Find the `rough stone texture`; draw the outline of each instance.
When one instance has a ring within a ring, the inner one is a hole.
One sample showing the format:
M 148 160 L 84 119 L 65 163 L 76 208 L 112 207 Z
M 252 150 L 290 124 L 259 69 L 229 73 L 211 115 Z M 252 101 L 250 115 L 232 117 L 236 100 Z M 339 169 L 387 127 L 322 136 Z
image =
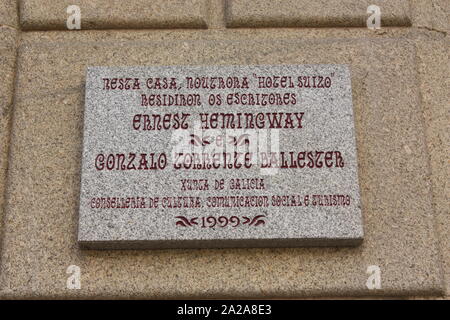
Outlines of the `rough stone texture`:
M 18 24 L 17 4 L 17 0 L 0 0 L 0 27 L 4 25 L 7 26 L 16 28 Z
M 449 50 L 450 41 L 448 37 L 443 40 L 419 41 L 417 45 L 418 51 L 418 65 L 420 73 L 422 100 L 424 111 L 426 126 L 426 133 L 428 145 L 428 149 L 431 161 L 431 175 L 433 195 L 433 205 L 436 212 L 438 233 L 446 283 L 447 295 L 450 295 L 450 252 L 449 248 L 450 238 L 450 215 L 448 197 L 450 190 L 450 171 L 448 146 L 450 145 L 449 125 L 450 121 L 450 98 L 449 91 L 450 83 L 449 76 L 450 72 L 449 61 Z
M 448 33 L 450 29 L 450 1 L 446 0 L 410 0 L 411 2 L 412 18 L 413 26 L 439 32 Z
M 168 66 L 123 68 L 99 67 L 92 66 L 87 70 L 85 96 L 83 158 L 78 236 L 78 242 L 90 248 L 144 248 L 227 247 L 292 247 L 310 245 L 327 245 L 331 246 L 359 244 L 363 236 L 357 166 L 350 74 L 349 66 L 343 65 L 308 65 Z M 217 161 L 218 168 L 197 170 L 192 165 L 192 158 L 174 157 L 175 153 L 215 156 L 235 152 L 242 154 L 238 159 L 239 167 L 230 169 L 233 160 Z M 142 105 L 142 96 L 156 95 L 179 96 L 198 95 L 198 101 L 192 106 L 174 106 Z M 272 95 L 289 96 L 288 101 L 253 103 L 228 103 L 228 96 L 237 93 L 241 95 Z M 104 79 L 140 79 L 140 89 L 121 90 L 105 89 Z M 103 198 L 125 199 L 129 197 L 141 199 L 143 207 L 118 208 L 95 202 Z M 176 89 L 161 90 L 146 88 L 148 77 L 166 79 L 176 79 Z M 226 201 L 227 205 L 210 205 L 219 199 L 237 197 L 262 199 L 258 205 L 234 205 L 232 200 Z M 149 120 L 152 129 L 148 130 L 144 115 L 151 118 L 155 114 L 172 116 L 167 129 L 155 130 L 163 122 Z M 208 88 L 190 88 L 186 77 L 198 79 L 215 78 L 213 90 L 208 80 Z M 140 168 L 140 154 L 146 153 L 147 170 L 126 170 L 130 153 L 137 154 L 132 164 L 136 169 Z M 256 179 L 263 182 L 253 189 L 232 187 L 233 181 Z M 217 77 L 224 79 L 240 79 L 237 88 L 219 88 Z M 195 207 L 173 204 L 178 197 L 190 197 L 198 202 Z M 262 128 L 254 127 L 262 122 L 246 123 L 245 115 L 264 116 Z M 202 190 L 185 188 L 192 180 L 207 181 L 208 185 L 201 184 Z M 262 77 L 276 82 L 276 87 L 257 88 Z M 155 160 L 164 155 L 164 168 L 153 168 L 152 153 Z M 274 76 L 290 77 L 287 89 L 280 86 L 280 79 L 272 80 Z M 305 157 L 305 153 L 316 155 L 316 151 L 321 151 L 320 164 Z M 223 102 L 209 105 L 209 96 L 221 95 Z M 280 118 L 280 128 L 270 129 L 270 118 Z M 289 197 L 288 204 L 274 204 L 273 197 Z M 174 130 L 175 116 L 182 118 L 183 130 Z M 122 170 L 116 153 L 123 153 L 127 160 Z M 269 151 L 279 160 L 267 167 Z M 223 112 L 234 117 L 230 125 L 220 116 Z M 223 189 L 217 190 L 215 181 L 224 180 Z M 333 195 L 335 204 L 325 204 L 329 195 Z M 215 115 L 216 130 L 208 127 Z M 294 153 L 295 164 L 288 162 L 290 152 Z M 208 121 L 201 123 L 200 113 L 208 116 Z M 108 168 L 109 159 L 114 158 L 116 165 Z M 276 168 L 282 165 L 282 156 L 289 168 Z M 156 206 L 151 206 L 149 198 L 158 201 Z M 245 78 L 249 88 L 240 88 Z M 138 131 L 133 127 L 138 113 Z M 303 152 L 303 160 L 297 162 L 297 156 Z M 244 154 L 253 156 L 245 162 Z M 229 141 L 234 138 L 239 142 L 235 145 Z M 296 199 L 297 205 L 290 204 L 292 198 Z M 201 146 L 202 138 L 209 143 Z M 244 164 L 250 164 L 251 168 L 244 168 Z M 286 124 L 289 118 L 293 126 Z M 208 198 L 218 199 L 211 203 Z
M 13 99 L 13 94 L 15 63 L 16 55 L 17 31 L 8 27 L 0 27 L 0 77 L 1 81 L 0 90 L 0 236 L 1 234 L 3 217 L 5 181 L 7 167 L 10 131 L 10 122 Z
M 208 14 L 207 12 L 208 20 L 208 28 L 211 29 L 216 29 L 225 28 L 225 12 L 226 0 L 208 0 L 210 1 L 207 1 Z
M 178 0 L 174 1 L 158 0 L 147 1 L 143 0 L 131 0 L 127 1 L 117 0 L 98 0 L 94 1 L 88 0 L 73 1 L 67 0 L 21 0 L 20 5 L 20 23 L 23 30 L 43 30 L 54 29 L 67 30 L 66 21 L 69 16 L 66 9 L 70 5 L 79 5 L 81 12 L 81 29 L 85 29 L 152 28 L 206 28 L 205 16 L 207 11 L 205 0 Z
M 371 15 L 366 13 L 369 5 L 378 5 L 381 10 L 381 26 L 407 26 L 411 25 L 410 8 L 409 0 L 318 0 L 314 1 L 306 0 L 294 0 L 290 1 L 280 0 L 258 0 L 250 2 L 243 0 L 231 0 L 227 2 L 226 13 L 227 26 L 232 27 L 350 27 L 366 27 L 366 20 Z
M 120 33 L 106 32 L 32 33 L 24 35 L 18 62 L 18 89 L 15 103 L 6 212 L 1 260 L 1 296 L 8 297 L 230 297 L 405 295 L 439 295 L 443 291 L 439 255 L 435 238 L 429 167 L 416 67 L 416 52 L 414 43 L 403 38 L 391 38 L 406 31 L 386 31 L 384 35 L 359 30 L 284 30 L 251 30 L 242 32 L 216 31 L 199 34 L 194 32 L 152 32 Z M 186 60 L 193 64 L 263 64 L 346 63 L 351 65 L 361 189 L 365 222 L 365 242 L 356 248 L 238 249 L 211 249 L 139 251 L 80 251 L 76 245 L 77 214 L 80 183 L 80 169 L 85 68 L 89 65 L 109 66 L 186 64 Z M 66 290 L 66 268 L 72 264 L 81 266 L 81 290 Z M 381 267 L 382 290 L 368 290 L 366 286 L 368 265 L 377 265 Z
M 438 30 L 446 32 L 447 33 L 447 35 L 450 30 L 450 2 L 447 0 L 432 0 L 432 4 L 434 11 L 432 22 L 432 27 L 434 30 Z

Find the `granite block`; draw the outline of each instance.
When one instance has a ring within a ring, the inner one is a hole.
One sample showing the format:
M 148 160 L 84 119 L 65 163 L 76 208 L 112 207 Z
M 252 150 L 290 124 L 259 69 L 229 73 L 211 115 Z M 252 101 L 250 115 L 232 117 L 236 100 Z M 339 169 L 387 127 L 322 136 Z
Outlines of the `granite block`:
M 450 27 L 450 2 L 446 0 L 430 0 L 426 1 L 420 0 L 411 0 L 412 21 L 413 27 L 423 28 L 432 31 L 448 34 Z
M 8 27 L 0 27 L 0 78 L 2 82 L 0 86 L 0 235 L 1 235 L 3 220 L 4 199 L 6 180 L 6 175 L 8 164 L 8 162 L 11 115 L 12 111 L 15 72 L 16 50 L 18 34 L 16 30 Z
M 100 248 L 253 247 L 324 245 L 333 246 L 359 244 L 363 237 L 354 130 L 350 71 L 347 65 L 246 65 L 224 66 L 197 66 L 130 67 L 126 68 L 88 67 L 86 78 L 86 99 L 84 115 L 84 138 L 78 240 L 85 248 Z
M 450 120 L 450 98 L 448 89 L 450 86 L 450 81 L 448 75 L 450 73 L 448 48 L 450 44 L 447 36 L 444 40 L 418 41 L 417 45 L 418 55 L 418 67 L 420 78 L 421 94 L 425 118 L 427 143 L 431 166 L 431 178 L 433 194 L 433 206 L 436 213 L 436 228 L 438 233 L 447 293 L 450 296 L 450 251 L 449 247 L 450 239 L 450 215 L 448 199 L 449 191 L 450 171 L 448 147 L 450 144 L 449 126 Z
M 24 35 L 18 59 L 18 77 L 15 101 L 3 240 L 1 256 L 1 296 L 10 298 L 25 297 L 165 298 L 172 297 L 235 297 L 388 296 L 430 296 L 443 294 L 439 252 L 435 235 L 430 175 L 421 102 L 417 78 L 415 45 L 404 36 L 404 30 L 394 30 L 380 36 L 364 30 L 252 30 L 241 31 L 181 32 L 61 32 L 29 33 Z M 211 249 L 88 251 L 80 250 L 77 243 L 78 210 L 82 148 L 85 74 L 87 66 L 137 66 L 185 65 L 187 60 L 193 65 L 268 64 L 348 64 L 352 72 L 352 87 L 362 208 L 364 215 L 364 241 L 361 246 L 352 248 L 307 248 Z M 68 265 L 80 266 L 81 272 L 81 290 L 71 290 L 66 287 Z M 372 264 L 381 268 L 381 289 L 371 290 L 366 286 L 368 276 L 366 271 Z
M 278 0 L 259 0 L 250 2 L 243 0 L 231 0 L 227 1 L 226 14 L 226 23 L 228 27 L 366 27 L 368 18 L 367 9 L 370 5 L 376 5 L 380 7 L 381 13 L 381 26 L 410 26 L 411 22 L 410 5 L 408 0 L 363 0 L 324 0 L 316 1 L 302 0 L 298 1 L 294 0 L 290 1 Z
M 68 30 L 66 22 L 70 14 L 67 13 L 67 6 L 76 5 L 80 8 L 81 16 L 81 29 L 117 29 L 162 28 L 206 28 L 206 0 L 179 0 L 175 1 L 155 0 L 151 1 L 135 0 L 128 1 L 114 0 L 97 0 L 93 1 L 87 0 L 75 1 L 63 0 L 20 0 L 20 23 L 23 30 L 48 30 L 53 29 Z
M 0 26 L 7 26 L 15 28 L 19 27 L 18 26 L 18 16 L 17 9 L 18 5 L 16 0 L 0 0 Z

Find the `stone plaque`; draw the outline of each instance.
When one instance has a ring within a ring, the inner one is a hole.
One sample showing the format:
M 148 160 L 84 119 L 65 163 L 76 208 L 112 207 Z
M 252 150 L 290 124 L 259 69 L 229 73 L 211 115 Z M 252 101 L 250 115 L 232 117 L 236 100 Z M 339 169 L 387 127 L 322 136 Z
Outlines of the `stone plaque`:
M 149 248 L 319 246 L 356 245 L 362 241 L 363 235 L 354 126 L 350 72 L 346 65 L 279 65 L 275 66 L 169 66 L 147 67 L 89 67 L 87 71 L 78 240 L 85 248 Z

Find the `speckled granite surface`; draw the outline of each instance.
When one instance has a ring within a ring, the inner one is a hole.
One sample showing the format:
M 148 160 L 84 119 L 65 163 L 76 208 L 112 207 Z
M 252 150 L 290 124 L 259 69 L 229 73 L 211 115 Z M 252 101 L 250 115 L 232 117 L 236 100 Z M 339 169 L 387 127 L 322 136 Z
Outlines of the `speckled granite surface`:
M 21 32 L 16 70 L 17 82 L 1 87 L 6 97 L 13 97 L 10 150 L 6 179 L 0 262 L 0 294 L 2 298 L 151 297 L 346 297 L 365 296 L 442 297 L 448 284 L 448 207 L 445 196 L 448 178 L 446 163 L 448 97 L 445 68 L 448 64 L 448 17 L 445 13 L 446 0 L 426 2 L 411 0 L 411 27 L 387 28 L 372 32 L 364 28 L 334 28 L 332 21 L 329 28 L 225 29 L 225 10 L 220 1 L 213 1 L 206 11 L 207 30 L 164 30 Z M 89 65 L 125 66 L 135 65 L 238 64 L 264 64 L 343 63 L 351 65 L 359 171 L 364 214 L 365 242 L 357 248 L 199 249 L 141 251 L 83 251 L 78 248 L 76 236 L 78 217 L 85 68 Z M 368 266 L 379 265 L 381 272 L 381 290 L 369 290 L 366 285 Z M 67 289 L 68 265 L 79 265 L 81 273 L 81 290 Z M 1 49 L 1 71 L 14 68 L 12 51 Z M 8 31 L 0 34 L 8 39 L 15 32 L 8 23 L 0 21 Z M 42 28 L 40 23 L 30 23 L 28 29 Z
M 411 25 L 411 15 L 410 4 L 408 0 L 320 0 L 313 1 L 307 0 L 286 1 L 282 0 L 259 0 L 253 1 L 251 6 L 246 0 L 229 0 L 226 13 L 227 21 L 227 26 L 232 27 L 336 27 L 365 27 L 368 15 L 367 10 L 368 6 L 375 5 L 379 7 L 381 12 L 383 26 L 407 26 Z
M 71 5 L 76 5 L 80 8 L 81 24 L 81 29 L 135 29 L 158 28 L 206 28 L 206 15 L 208 4 L 206 0 L 179 0 L 175 1 L 155 0 L 150 1 L 140 0 L 98 0 L 94 1 L 86 0 L 77 1 L 63 0 L 20 0 L 20 23 L 22 28 L 26 30 L 47 30 L 51 29 L 66 30 L 66 20 L 68 16 L 67 7 Z
M 0 0 L 0 26 L 6 26 L 16 28 L 18 27 L 17 1 L 15 0 Z
M 86 72 L 83 151 L 78 238 L 79 243 L 90 248 L 105 248 L 268 247 L 318 245 L 355 245 L 362 241 L 363 236 L 354 127 L 350 70 L 347 65 L 300 65 L 168 66 L 115 68 L 90 66 Z

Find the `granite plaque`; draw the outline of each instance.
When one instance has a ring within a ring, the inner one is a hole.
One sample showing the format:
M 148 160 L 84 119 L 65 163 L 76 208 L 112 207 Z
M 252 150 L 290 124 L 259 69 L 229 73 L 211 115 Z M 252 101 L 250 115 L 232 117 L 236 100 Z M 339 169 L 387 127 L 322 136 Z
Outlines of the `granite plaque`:
M 78 240 L 82 247 L 93 248 L 265 247 L 290 246 L 356 245 L 362 241 L 363 234 L 357 164 L 350 72 L 347 65 L 307 65 L 247 66 L 91 67 L 87 69 Z

